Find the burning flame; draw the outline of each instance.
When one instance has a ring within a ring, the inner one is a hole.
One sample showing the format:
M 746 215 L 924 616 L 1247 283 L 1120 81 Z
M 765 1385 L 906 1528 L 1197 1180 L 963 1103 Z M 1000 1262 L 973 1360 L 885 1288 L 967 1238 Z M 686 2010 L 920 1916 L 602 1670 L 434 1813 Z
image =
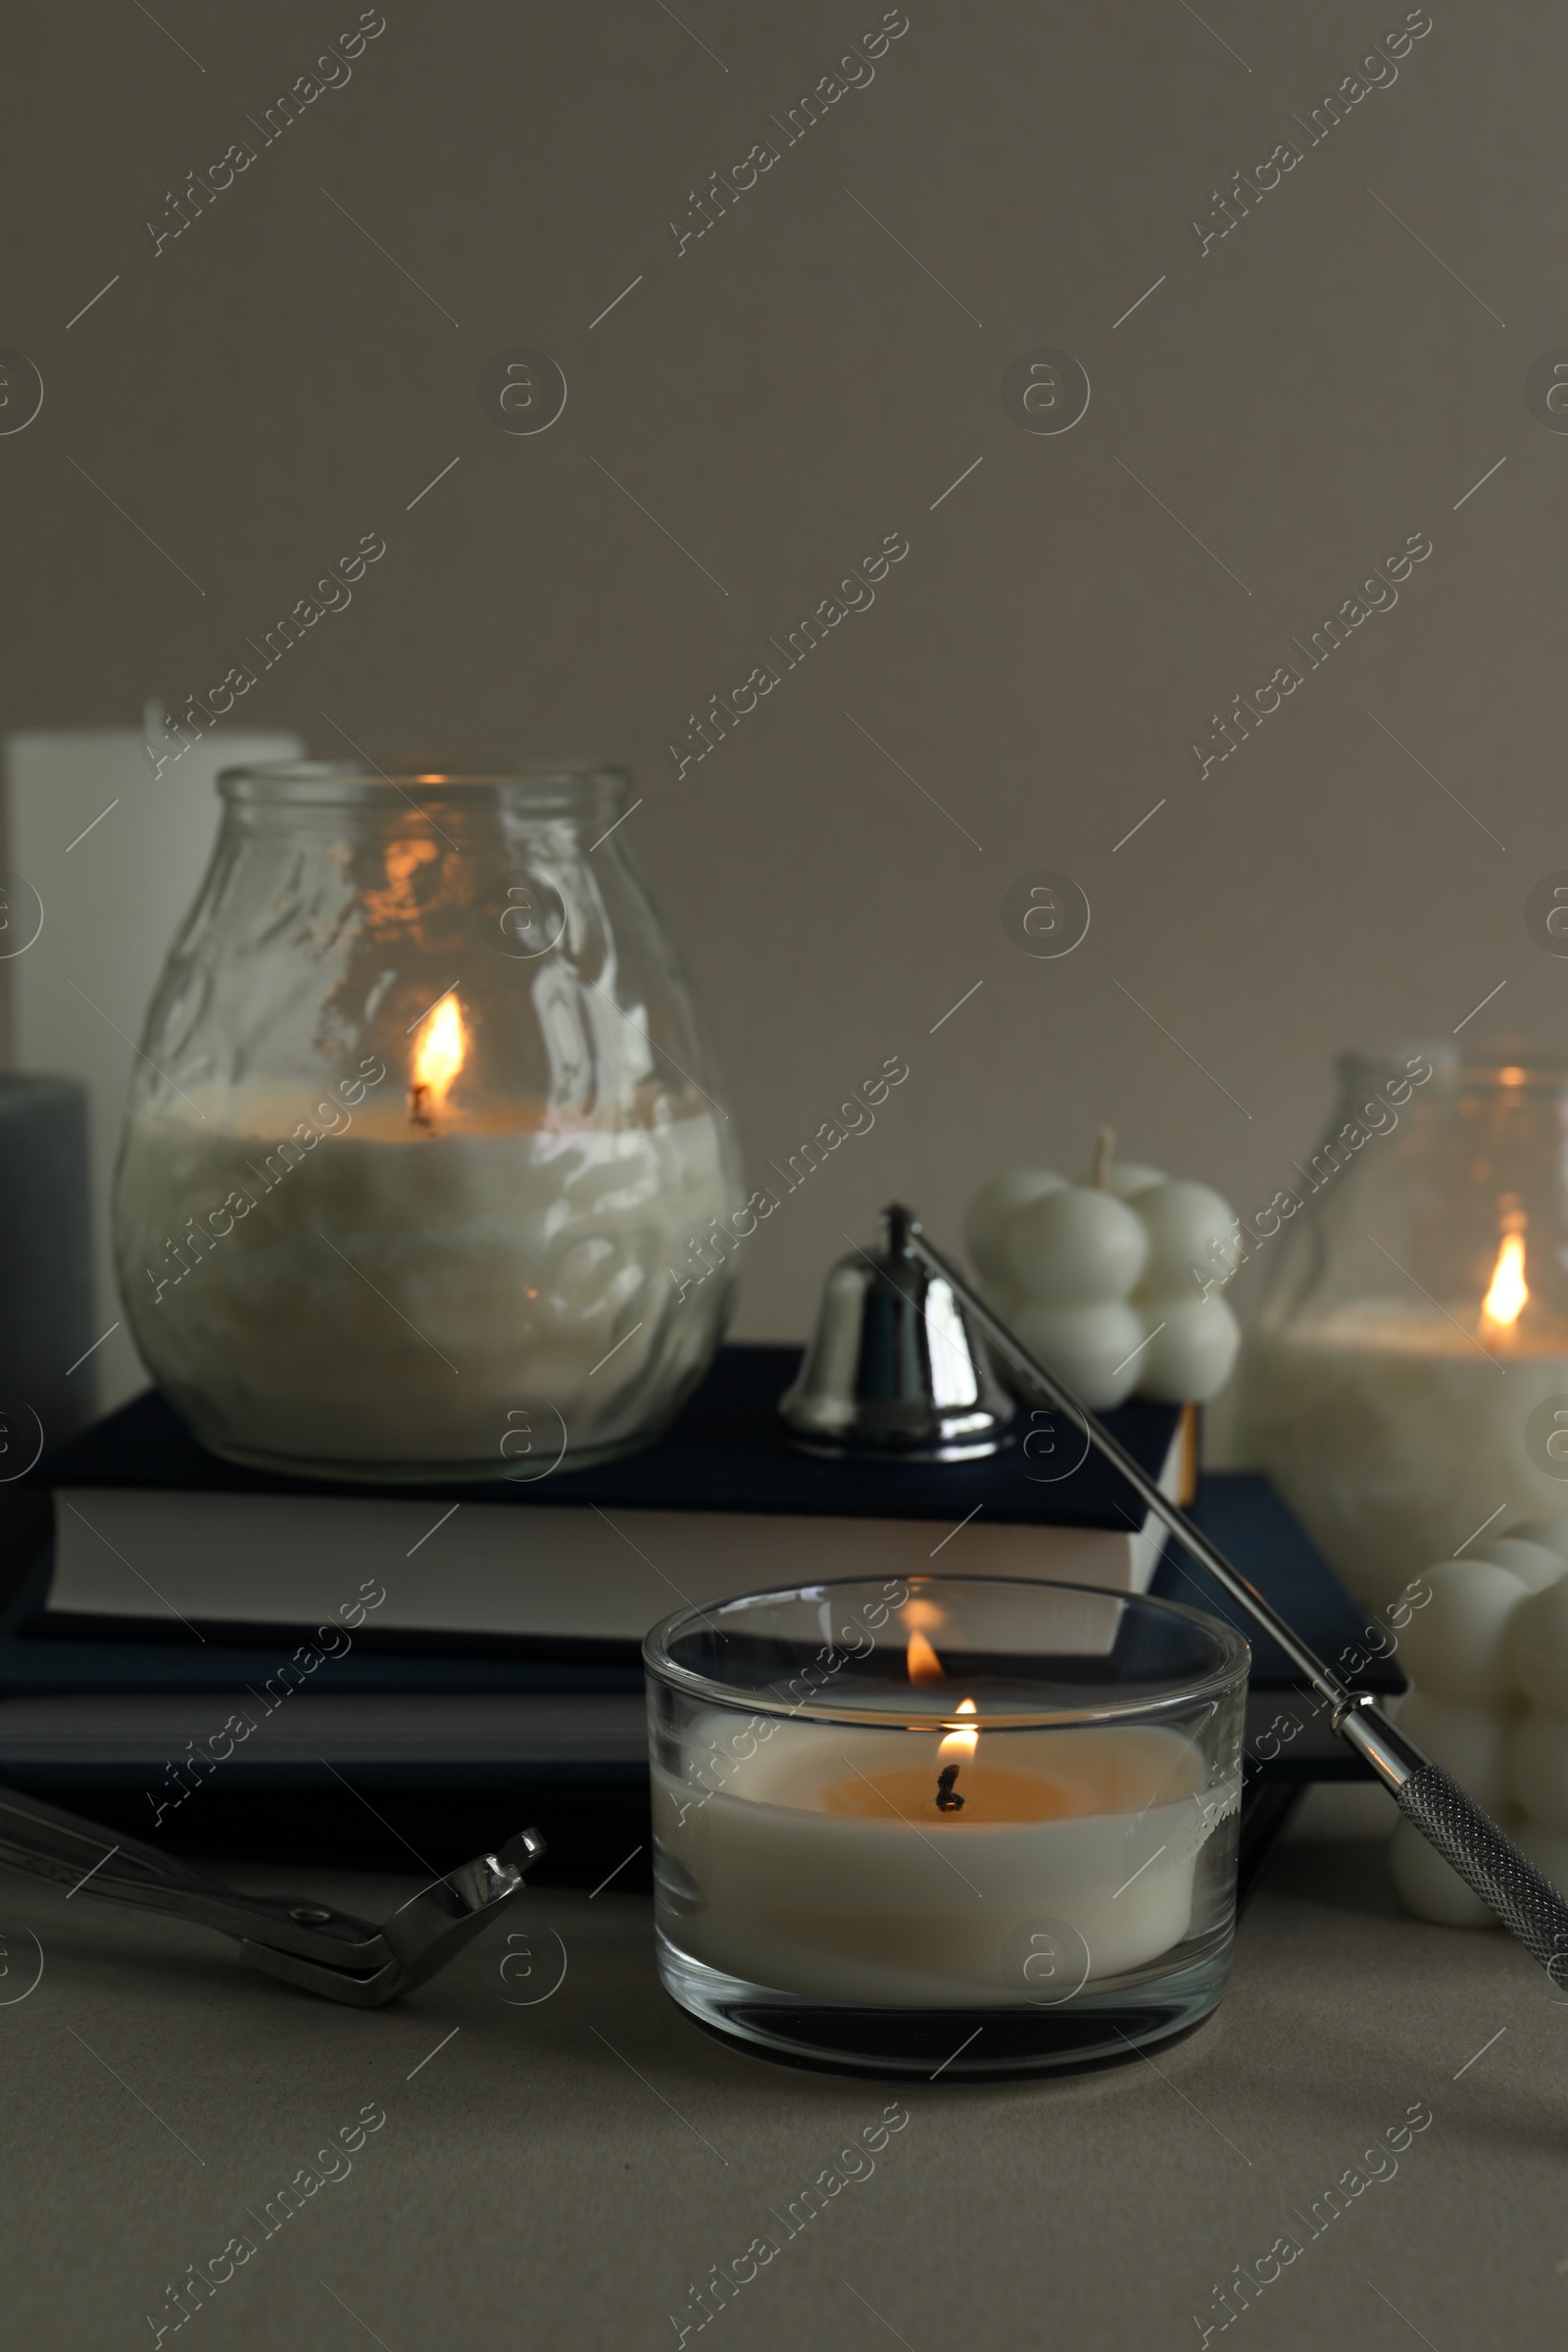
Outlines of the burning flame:
M 421 1026 L 416 1046 L 412 1069 L 411 1109 L 415 1119 L 427 1122 L 431 1113 L 444 1107 L 451 1086 L 464 1065 L 467 1049 L 467 1039 L 457 999 L 449 993 L 432 1009 Z
M 910 1634 L 906 1649 L 906 1663 L 908 1679 L 915 1684 L 933 1682 L 944 1678 L 944 1671 L 939 1657 L 925 1634 L 917 1629 Z
M 1530 1296 L 1524 1273 L 1525 1258 L 1524 1244 L 1521 1233 L 1511 1232 L 1502 1238 L 1491 1285 L 1482 1303 L 1483 1322 L 1497 1330 L 1513 1330 Z
M 940 1742 L 938 1753 L 940 1762 L 944 1764 L 959 1764 L 973 1758 L 978 1739 L 978 1725 L 954 1726 Z M 957 1714 L 972 1716 L 977 1712 L 972 1698 L 965 1698 L 956 1709 Z

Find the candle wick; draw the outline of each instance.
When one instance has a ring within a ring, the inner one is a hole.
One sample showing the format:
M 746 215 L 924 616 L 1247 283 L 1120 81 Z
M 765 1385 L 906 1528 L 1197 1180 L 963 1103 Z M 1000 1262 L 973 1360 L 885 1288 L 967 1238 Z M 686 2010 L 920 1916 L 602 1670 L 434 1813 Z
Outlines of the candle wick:
M 1102 1125 L 1099 1131 L 1096 1155 L 1091 1182 L 1097 1190 L 1108 1189 L 1109 1173 L 1113 1158 L 1115 1140 L 1114 1130 L 1109 1125 Z
M 432 1123 L 425 1106 L 429 1091 L 427 1084 L 416 1083 L 410 1088 L 410 1119 L 413 1124 L 428 1128 Z
M 939 1775 L 936 1802 L 938 1809 L 947 1812 L 961 1810 L 965 1803 L 965 1798 L 955 1791 L 959 1769 L 956 1764 L 950 1764 L 942 1769 Z

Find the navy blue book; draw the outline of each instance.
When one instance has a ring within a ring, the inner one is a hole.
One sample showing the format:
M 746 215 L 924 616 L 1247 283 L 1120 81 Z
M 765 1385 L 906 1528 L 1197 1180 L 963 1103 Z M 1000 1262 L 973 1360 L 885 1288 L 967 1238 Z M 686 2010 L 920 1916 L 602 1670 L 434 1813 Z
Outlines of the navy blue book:
M 236 1790 L 330 1786 L 345 1775 L 406 1789 L 530 1784 L 624 1789 L 646 1774 L 639 1638 L 651 1621 L 689 1600 L 830 1576 L 917 1574 L 924 1570 L 1052 1576 L 1160 1594 L 1225 1616 L 1251 1640 L 1239 1610 L 1094 1454 L 1060 1472 L 1054 1431 L 982 1464 L 854 1468 L 796 1455 L 782 1443 L 775 1406 L 799 1360 L 794 1348 L 727 1347 L 669 1435 L 642 1453 L 589 1472 L 455 1489 L 326 1487 L 273 1478 L 214 1459 L 156 1395 L 139 1398 L 60 1451 L 17 1500 L 35 1509 L 41 1545 L 0 1585 L 0 1776 L 42 1786 L 136 1788 L 155 1828 L 214 1773 Z M 1191 1515 L 1317 1650 L 1367 1688 L 1397 1689 L 1401 1678 L 1264 1478 L 1222 1472 L 1200 1479 Z M 1251 1767 L 1268 1779 L 1320 1777 L 1357 1769 L 1302 1695 L 1288 1660 L 1261 1636 L 1253 1643 L 1249 1743 Z M 1182 1468 L 1178 1412 L 1134 1404 L 1106 1417 L 1141 1464 L 1174 1494 Z
M 802 1351 L 796 1347 L 732 1343 L 720 1348 L 708 1373 L 664 1437 L 636 1452 L 591 1469 L 537 1475 L 542 1462 L 498 1458 L 494 1482 L 388 1486 L 287 1479 L 229 1462 L 208 1452 L 159 1392 L 150 1389 L 43 1459 L 28 1481 L 44 1487 L 187 1491 L 250 1496 L 287 1494 L 362 1499 L 376 1493 L 442 1502 L 499 1503 L 514 1511 L 567 1504 L 850 1517 L 896 1517 L 953 1524 L 978 1509 L 1004 1521 L 1117 1530 L 1144 1511 L 1120 1476 L 1078 1436 L 1045 1427 L 1026 1431 L 1024 1442 L 978 1462 L 914 1465 L 851 1464 L 801 1454 L 786 1444 L 776 1405 L 798 1371 Z M 1104 1416 L 1109 1427 L 1150 1477 L 1161 1477 L 1176 1434 L 1181 1408 L 1132 1400 Z
M 633 1661 L 645 1630 L 684 1602 L 834 1578 L 909 1575 L 939 1562 L 955 1574 L 1049 1575 L 1113 1590 L 1146 1591 L 1162 1547 L 1163 1534 L 1126 1484 L 1069 1426 L 1034 1415 L 1016 1445 L 984 1461 L 947 1465 L 855 1465 L 802 1455 L 786 1445 L 776 1407 L 800 1361 L 792 1347 L 727 1346 L 666 1436 L 625 1459 L 575 1472 L 515 1458 L 495 1481 L 453 1486 L 341 1484 L 281 1478 L 215 1458 L 157 1393 L 141 1396 L 65 1446 L 32 1475 L 54 1497 L 52 1570 L 34 1604 L 48 1637 L 256 1647 L 335 1619 L 353 1624 L 355 1649 L 512 1655 L 558 1664 Z M 1174 1495 L 1181 1480 L 1186 1426 L 1179 1408 L 1128 1403 L 1108 1418 L 1146 1473 Z
M 600 1802 L 642 1788 L 646 1778 L 642 1679 L 634 1645 L 600 1644 L 573 1657 L 524 1656 L 504 1641 L 468 1652 L 367 1646 L 338 1622 L 297 1640 L 283 1627 L 246 1642 L 159 1639 L 146 1622 L 132 1641 L 59 1632 L 63 1621 L 40 1610 L 51 1570 L 46 1554 L 18 1591 L 0 1625 L 0 1778 L 76 1791 L 119 1788 L 146 1831 L 181 1835 L 188 1799 L 201 1790 L 203 1822 L 220 1791 L 343 1790 L 368 1782 L 388 1792 L 541 1788 Z M 1203 1477 L 1191 1515 L 1318 1651 L 1362 1687 L 1387 1691 L 1402 1687 L 1385 1642 L 1341 1588 L 1262 1477 L 1221 1472 Z M 1246 1746 L 1249 1780 L 1281 1784 L 1365 1775 L 1274 1643 L 1254 1639 Z M 1153 1592 L 1225 1617 L 1251 1638 L 1235 1605 L 1174 1543 L 1158 1563 Z

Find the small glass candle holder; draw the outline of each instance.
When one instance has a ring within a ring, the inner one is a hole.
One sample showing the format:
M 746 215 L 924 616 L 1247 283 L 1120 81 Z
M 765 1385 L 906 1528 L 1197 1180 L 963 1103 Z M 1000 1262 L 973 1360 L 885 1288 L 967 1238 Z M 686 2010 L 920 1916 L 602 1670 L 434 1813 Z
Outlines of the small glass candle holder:
M 675 1614 L 647 1637 L 659 1971 L 667 1992 L 705 2028 L 774 2059 L 835 2071 L 974 2081 L 1102 2067 L 1183 2035 L 1214 2010 L 1228 1980 L 1233 1935 L 1248 1646 L 1228 1626 L 1177 1604 L 1049 1581 L 927 1578 L 837 1582 L 750 1595 Z

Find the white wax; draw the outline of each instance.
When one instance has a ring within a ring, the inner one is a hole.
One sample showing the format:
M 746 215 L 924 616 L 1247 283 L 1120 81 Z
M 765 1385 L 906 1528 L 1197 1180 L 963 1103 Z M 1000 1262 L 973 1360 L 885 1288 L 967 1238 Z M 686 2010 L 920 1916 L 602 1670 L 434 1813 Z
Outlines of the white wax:
M 1513 1683 L 1513 1619 L 1528 1599 L 1528 1588 L 1509 1570 L 1491 1562 L 1468 1558 L 1444 1561 L 1421 1572 L 1419 1602 L 1401 1631 L 1400 1663 L 1407 1677 L 1423 1691 L 1461 1706 L 1493 1705 L 1508 1696 Z
M 1016 1336 L 1088 1406 L 1099 1411 L 1122 1402 L 1138 1381 L 1146 1330 L 1140 1315 L 1125 1303 L 1057 1307 L 1026 1298 L 1015 1309 L 1010 1321 Z
M 1158 1401 L 1203 1401 L 1217 1394 L 1232 1373 L 1241 1331 L 1222 1298 L 1196 1296 L 1193 1278 L 1234 1233 L 1237 1221 L 1226 1203 L 1205 1185 L 1168 1181 L 1159 1171 L 1131 1162 L 1104 1166 L 1083 1184 L 1070 1186 L 1049 1172 L 1019 1169 L 993 1179 L 971 1200 L 964 1235 L 987 1299 L 1049 1369 L 1094 1409 L 1112 1407 L 1132 1393 Z
M 1509 1630 L 1512 1667 L 1516 1685 L 1533 1705 L 1560 1715 L 1568 1715 L 1568 1574 L 1537 1592 L 1513 1612 Z
M 940 1726 L 928 1734 L 787 1723 L 744 1761 L 736 1761 L 736 1718 L 713 1715 L 706 1733 L 724 1767 L 710 1770 L 710 1790 L 654 1765 L 655 1829 L 661 1848 L 660 1921 L 667 1936 L 692 1958 L 750 1983 L 825 1999 L 897 2007 L 1014 2006 L 1073 1993 L 1063 1963 L 1089 1984 L 1135 1969 L 1176 1946 L 1191 1928 L 1196 1861 L 1214 1825 L 1239 1803 L 1239 1788 L 1208 1788 L 1203 1754 L 1185 1735 L 1157 1727 L 981 1733 L 978 1751 L 957 1776 L 965 1809 L 859 1818 L 828 1808 L 881 1774 L 910 1770 L 935 1788 Z M 1038 1781 L 1041 1819 L 986 1820 L 986 1771 L 997 1768 Z M 1068 1939 L 1048 1940 L 1051 1926 L 1076 1932 L 1089 1959 Z M 688 1737 L 689 1753 L 702 1759 L 705 1726 Z M 1039 1958 L 1025 1975 L 1036 1931 Z
M 1568 1389 L 1568 1338 L 1478 1334 L 1480 1344 L 1433 1308 L 1376 1299 L 1343 1307 L 1311 1328 L 1254 1335 L 1244 1362 L 1240 1434 L 1243 1457 L 1268 1470 L 1290 1505 L 1354 1592 L 1376 1609 L 1393 1600 L 1414 1575 L 1453 1552 L 1498 1513 L 1555 1517 L 1568 1497 L 1568 1485 L 1537 1469 L 1524 1448 L 1525 1426 L 1538 1403 Z
M 1512 1796 L 1529 1818 L 1556 1831 L 1568 1831 L 1568 1720 L 1530 1706 L 1506 1734 L 1502 1769 Z
M 1021 1169 L 1003 1173 L 981 1188 L 970 1202 L 964 1225 L 965 1247 L 983 1278 L 996 1282 L 1007 1280 L 1007 1243 L 1012 1223 L 1022 1209 L 1049 1193 L 1066 1189 L 1066 1180 L 1051 1171 Z
M 500 1475 L 509 1411 L 553 1406 L 564 1419 L 573 1448 L 585 1446 L 657 1347 L 696 1359 L 711 1337 L 707 1301 L 723 1278 L 679 1304 L 669 1269 L 699 1270 L 688 1249 L 730 1204 L 725 1143 L 712 1115 L 616 1131 L 423 1132 L 410 1127 L 402 1098 L 365 1102 L 339 1133 L 322 1134 L 286 1169 L 277 1146 L 313 1108 L 308 1101 L 250 1102 L 226 1122 L 133 1118 L 126 1132 L 119 1194 L 119 1274 L 138 1344 L 153 1373 L 182 1407 L 202 1400 L 247 1450 L 301 1458 L 369 1462 L 493 1460 Z M 559 1425 L 535 1414 L 531 1440 L 545 1460 L 561 1444 Z M 232 1229 L 215 1238 L 208 1221 L 235 1194 L 253 1205 L 226 1213 Z M 205 1248 L 188 1241 L 188 1217 L 208 1230 Z
M 1464 1704 L 1429 1694 L 1423 1688 L 1409 1691 L 1398 1710 L 1399 1727 L 1490 1812 L 1514 1807 L 1515 1799 L 1504 1750 L 1515 1717 L 1510 1705 Z
M 1140 1215 L 1108 1191 L 1088 1187 L 1066 1187 L 1043 1195 L 1015 1214 L 1008 1230 L 1006 1253 L 1008 1274 L 1031 1299 L 1052 1307 L 1093 1306 L 1121 1301 L 1140 1280 L 1149 1252 L 1149 1237 Z
M 1399 1726 L 1485 1807 L 1560 1888 L 1568 1882 L 1568 1519 L 1559 1518 L 1487 1539 L 1480 1554 L 1439 1563 L 1423 1572 L 1400 1637 L 1399 1660 L 1414 1686 L 1399 1712 Z M 1407 1909 L 1436 1925 L 1486 1926 L 1493 1917 L 1407 1823 L 1395 1829 L 1390 1858 L 1396 1886 Z
M 1190 1297 L 1165 1299 L 1139 1296 L 1138 1308 L 1149 1336 L 1137 1361 L 1137 1393 L 1149 1400 L 1167 1402 L 1205 1401 L 1218 1394 L 1230 1377 L 1241 1343 L 1241 1331 L 1226 1301 L 1217 1295 L 1200 1300 Z
M 1210 1186 L 1177 1179 L 1149 1189 L 1137 1195 L 1137 1209 L 1149 1235 L 1149 1254 L 1140 1280 L 1143 1292 L 1151 1298 L 1194 1297 L 1194 1269 L 1215 1271 L 1239 1231 L 1238 1219 L 1229 1205 Z

